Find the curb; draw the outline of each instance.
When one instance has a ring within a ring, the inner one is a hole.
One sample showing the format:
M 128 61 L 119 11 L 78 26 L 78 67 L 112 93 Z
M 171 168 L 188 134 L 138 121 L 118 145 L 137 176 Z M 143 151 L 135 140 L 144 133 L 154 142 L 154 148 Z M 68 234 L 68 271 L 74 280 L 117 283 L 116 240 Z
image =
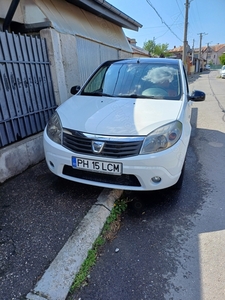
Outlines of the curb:
M 123 191 L 119 190 L 104 189 L 99 196 L 96 203 L 92 207 L 85 216 L 79 225 L 74 231 L 66 243 L 55 258 L 31 292 L 27 294 L 26 299 L 29 300 L 65 300 L 75 277 L 79 270 L 94 242 L 101 232 L 107 218 L 110 214 L 116 200 L 122 195 Z

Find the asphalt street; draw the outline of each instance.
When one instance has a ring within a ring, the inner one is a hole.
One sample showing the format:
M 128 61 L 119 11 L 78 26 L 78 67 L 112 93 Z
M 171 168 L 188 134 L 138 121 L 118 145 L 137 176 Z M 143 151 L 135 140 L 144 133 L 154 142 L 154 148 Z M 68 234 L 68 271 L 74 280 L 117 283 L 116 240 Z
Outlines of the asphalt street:
M 26 295 L 30 292 L 71 235 L 74 230 L 83 219 L 86 214 L 96 201 L 102 189 L 100 188 L 83 185 L 64 180 L 53 175 L 48 169 L 44 161 L 17 176 L 0 185 L 0 300 L 18 300 L 25 299 Z
M 199 89 L 206 92 L 208 98 L 202 103 L 194 103 L 192 111 L 192 135 L 188 152 L 183 188 L 179 191 L 168 189 L 162 191 L 142 193 L 127 192 L 123 195 L 129 202 L 128 208 L 122 217 L 121 226 L 116 238 L 106 244 L 99 255 L 97 263 L 91 271 L 85 286 L 68 296 L 66 300 L 112 300 L 116 299 L 133 300 L 149 299 L 154 300 L 190 300 L 221 300 L 225 299 L 225 274 L 224 270 L 225 260 L 224 246 L 225 210 L 224 195 L 225 139 L 224 135 L 225 109 L 225 81 L 219 78 L 217 70 L 198 74 L 190 78 L 191 89 Z M 27 294 L 32 290 L 55 259 L 80 223 L 84 220 L 88 211 L 92 209 L 103 190 L 99 188 L 78 184 L 58 178 L 50 173 L 44 161 L 0 186 L 0 300 L 24 300 Z
M 192 124 L 193 128 L 187 157 L 183 188 L 179 191 L 168 189 L 156 192 L 138 193 L 131 192 L 124 194 L 130 202 L 127 210 L 123 216 L 120 229 L 115 239 L 107 243 L 99 255 L 97 263 L 92 269 L 84 286 L 69 296 L 66 300 L 140 300 L 144 299 L 153 300 L 225 300 L 225 220 L 224 181 L 225 159 L 225 80 L 218 77 L 218 71 L 203 72 L 190 78 L 190 90 L 197 89 L 205 91 L 207 95 L 206 101 L 199 103 L 194 103 L 192 109 Z

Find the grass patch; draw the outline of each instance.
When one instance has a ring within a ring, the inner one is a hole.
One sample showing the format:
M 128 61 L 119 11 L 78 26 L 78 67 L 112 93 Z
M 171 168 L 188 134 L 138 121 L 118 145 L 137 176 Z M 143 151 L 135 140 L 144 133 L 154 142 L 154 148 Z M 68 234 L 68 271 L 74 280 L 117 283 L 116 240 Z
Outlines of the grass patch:
M 81 266 L 81 267 L 75 278 L 73 283 L 70 289 L 70 294 L 74 292 L 77 289 L 87 284 L 87 278 L 91 269 L 95 264 L 99 253 L 101 248 L 105 243 L 107 240 L 111 240 L 114 239 L 119 228 L 121 214 L 126 210 L 127 206 L 127 201 L 122 199 L 116 200 L 113 208 L 105 223 L 101 233 L 97 239 L 95 241 L 92 247 L 88 252 L 87 258 L 85 260 Z

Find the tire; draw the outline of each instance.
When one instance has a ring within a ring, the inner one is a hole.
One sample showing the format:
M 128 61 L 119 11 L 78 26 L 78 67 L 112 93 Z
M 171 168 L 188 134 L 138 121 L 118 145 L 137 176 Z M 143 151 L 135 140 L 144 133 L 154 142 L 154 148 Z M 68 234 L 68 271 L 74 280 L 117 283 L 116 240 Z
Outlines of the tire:
M 185 162 L 184 162 L 180 176 L 176 184 L 172 186 L 172 189 L 176 190 L 180 190 L 181 189 L 183 184 L 183 180 L 185 168 Z

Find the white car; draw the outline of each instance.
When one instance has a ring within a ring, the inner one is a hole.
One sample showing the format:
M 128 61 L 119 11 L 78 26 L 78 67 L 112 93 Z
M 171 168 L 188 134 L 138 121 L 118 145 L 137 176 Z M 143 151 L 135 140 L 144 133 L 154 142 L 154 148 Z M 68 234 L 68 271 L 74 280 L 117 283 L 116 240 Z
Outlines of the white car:
M 52 172 L 59 176 L 76 182 L 108 188 L 143 191 L 164 189 L 173 186 L 180 189 L 182 183 L 185 159 L 191 132 L 190 118 L 192 101 L 204 101 L 205 93 L 195 90 L 190 97 L 186 73 L 181 60 L 160 58 L 132 58 L 105 62 L 98 68 L 82 87 L 75 86 L 71 89 L 72 97 L 58 107 L 46 127 L 44 133 L 44 148 L 47 165 Z
M 210 70 L 211 68 L 212 67 L 208 64 L 206 65 L 205 66 L 205 70 Z
M 220 71 L 220 77 L 224 79 L 225 77 L 225 65 L 223 65 Z

